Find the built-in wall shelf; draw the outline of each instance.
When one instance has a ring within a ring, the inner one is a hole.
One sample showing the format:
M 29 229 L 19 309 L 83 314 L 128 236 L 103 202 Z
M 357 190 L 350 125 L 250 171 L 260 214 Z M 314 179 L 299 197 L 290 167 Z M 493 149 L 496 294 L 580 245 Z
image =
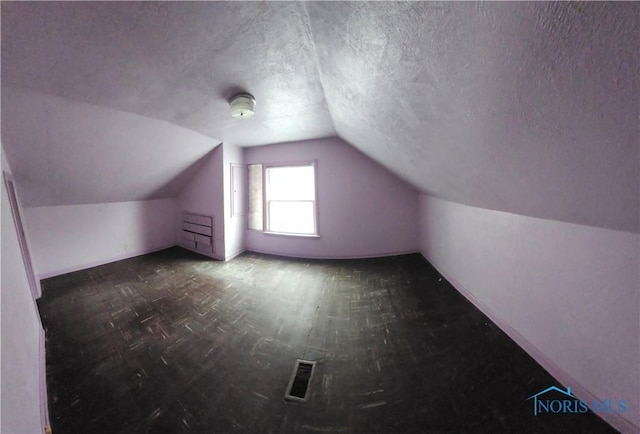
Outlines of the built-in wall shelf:
M 182 235 L 181 246 L 193 251 L 212 257 L 214 254 L 214 221 L 212 216 L 201 215 L 188 212 L 182 212 Z

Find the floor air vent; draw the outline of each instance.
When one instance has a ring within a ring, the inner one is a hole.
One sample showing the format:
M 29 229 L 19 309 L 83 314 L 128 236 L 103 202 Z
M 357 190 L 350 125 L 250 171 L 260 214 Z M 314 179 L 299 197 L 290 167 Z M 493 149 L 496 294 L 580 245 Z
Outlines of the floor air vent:
M 308 388 L 313 375 L 314 368 L 316 362 L 301 360 L 297 360 L 291 379 L 290 379 L 284 399 L 290 401 L 294 401 L 307 402 Z

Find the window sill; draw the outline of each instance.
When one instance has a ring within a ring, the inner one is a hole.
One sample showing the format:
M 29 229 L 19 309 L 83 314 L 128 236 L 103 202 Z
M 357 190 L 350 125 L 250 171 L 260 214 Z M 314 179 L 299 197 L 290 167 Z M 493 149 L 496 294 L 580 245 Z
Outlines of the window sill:
M 302 238 L 308 238 L 317 239 L 321 238 L 320 235 L 316 234 L 301 234 L 293 233 L 275 232 L 263 231 L 263 234 L 268 235 L 284 236 Z

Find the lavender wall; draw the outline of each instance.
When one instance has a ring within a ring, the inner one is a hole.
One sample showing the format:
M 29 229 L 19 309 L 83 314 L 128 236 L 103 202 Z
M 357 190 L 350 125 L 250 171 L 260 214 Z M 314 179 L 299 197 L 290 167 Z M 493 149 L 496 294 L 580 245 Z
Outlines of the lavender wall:
M 580 398 L 590 401 L 594 398 L 615 400 L 624 399 L 631 403 L 625 419 L 608 416 L 608 421 L 624 432 L 637 432 L 640 425 L 640 340 L 639 321 L 640 295 L 639 288 L 640 238 L 638 234 L 528 217 L 471 207 L 420 195 L 420 248 L 424 256 L 464 294 L 483 310 L 561 382 L 572 388 Z
M 283 255 L 314 258 L 342 258 L 382 256 L 418 251 L 417 237 L 418 193 L 414 188 L 391 173 L 339 138 L 317 140 L 244 148 L 244 163 L 273 163 L 282 164 L 317 160 L 318 195 L 317 200 L 319 212 L 318 227 L 320 238 L 312 238 L 272 235 L 247 229 L 245 246 L 249 250 Z
M 24 208 L 25 223 L 29 230 L 35 270 L 40 279 L 147 253 L 175 245 L 175 218 L 177 207 L 175 199 L 161 199 L 144 201 L 78 205 L 35 207 Z
M 242 149 L 236 146 L 225 143 L 223 145 L 223 178 L 224 200 L 224 227 L 225 259 L 228 260 L 236 256 L 244 251 L 244 235 L 247 222 L 245 211 L 244 215 L 232 216 L 232 187 L 231 164 L 242 164 L 243 158 L 243 154 Z M 238 186 L 246 186 L 246 182 Z M 243 197 L 245 192 L 242 191 Z
M 214 220 L 214 252 L 213 257 L 220 260 L 225 260 L 224 225 L 223 167 L 223 146 L 220 145 L 210 152 L 203 166 L 193 177 L 179 194 L 177 198 L 177 206 L 176 235 L 178 242 L 182 237 L 182 212 L 189 212 L 212 216 Z
M 44 368 L 44 335 L 35 304 L 30 291 L 7 195 L 6 189 L 1 185 L 1 267 L 2 271 L 0 297 L 0 339 L 2 344 L 0 359 L 0 433 L 41 433 L 46 422 L 46 417 L 42 400 L 46 398 L 46 387 L 43 380 Z M 9 167 L 2 152 L 2 170 L 10 172 Z

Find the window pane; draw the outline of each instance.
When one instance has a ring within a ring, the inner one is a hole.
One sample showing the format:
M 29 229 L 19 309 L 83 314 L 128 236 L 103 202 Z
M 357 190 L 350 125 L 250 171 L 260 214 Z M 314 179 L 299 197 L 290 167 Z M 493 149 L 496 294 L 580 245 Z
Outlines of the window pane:
M 249 186 L 248 229 L 263 230 L 263 196 L 262 173 L 262 164 L 248 164 Z
M 315 178 L 313 166 L 293 166 L 291 167 L 271 167 L 266 169 L 267 189 L 267 200 L 315 200 Z
M 315 234 L 315 215 L 314 204 L 312 201 L 298 202 L 290 202 L 268 201 L 269 223 L 269 230 L 275 232 L 307 234 Z

